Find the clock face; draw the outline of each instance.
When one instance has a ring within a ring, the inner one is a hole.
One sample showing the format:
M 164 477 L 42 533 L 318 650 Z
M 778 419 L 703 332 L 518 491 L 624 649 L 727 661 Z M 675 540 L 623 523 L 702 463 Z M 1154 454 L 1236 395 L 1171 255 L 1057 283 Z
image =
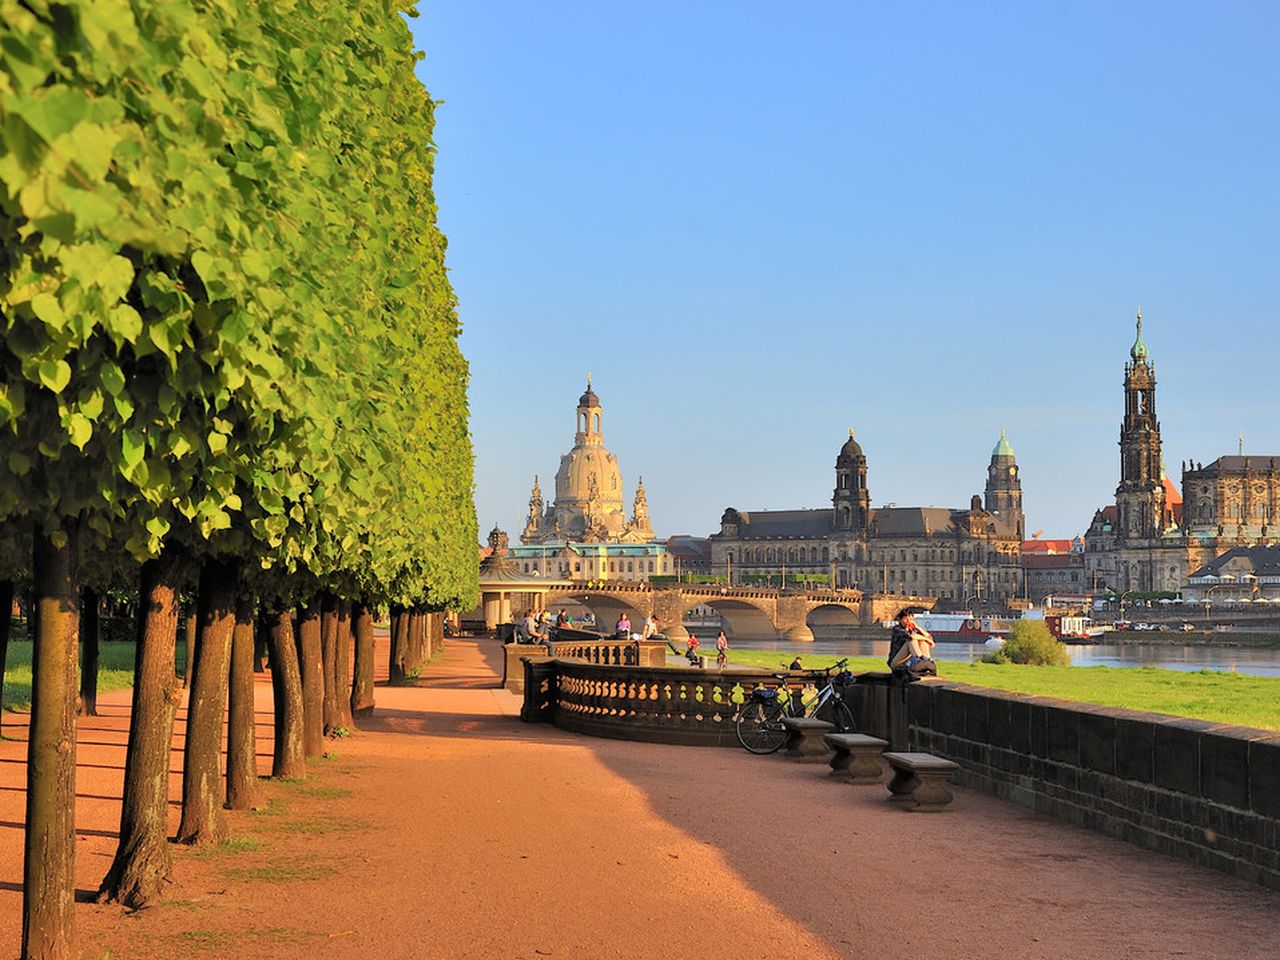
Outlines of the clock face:
M 1016 477 L 1017 471 L 1016 467 L 1010 467 L 1008 470 L 1010 477 Z

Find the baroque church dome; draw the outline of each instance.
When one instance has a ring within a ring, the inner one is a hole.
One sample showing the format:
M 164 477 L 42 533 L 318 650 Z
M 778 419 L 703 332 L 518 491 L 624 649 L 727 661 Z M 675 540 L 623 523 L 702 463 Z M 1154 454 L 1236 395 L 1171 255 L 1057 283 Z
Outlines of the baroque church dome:
M 555 495 L 557 503 L 578 502 L 585 503 L 594 494 L 601 509 L 623 511 L 622 477 L 616 457 L 601 445 L 590 446 L 576 445 L 567 453 L 562 455 L 555 483 Z
M 601 403 L 588 378 L 587 387 L 578 401 L 574 447 L 561 457 L 555 480 L 555 500 L 543 515 L 541 495 L 536 483 L 530 502 L 530 515 L 522 540 L 525 544 L 558 541 L 614 542 L 622 540 L 637 542 L 653 539 L 653 532 L 648 520 L 647 507 L 642 484 L 637 487 L 634 515 L 628 520 L 623 501 L 623 480 L 617 459 L 603 444 Z

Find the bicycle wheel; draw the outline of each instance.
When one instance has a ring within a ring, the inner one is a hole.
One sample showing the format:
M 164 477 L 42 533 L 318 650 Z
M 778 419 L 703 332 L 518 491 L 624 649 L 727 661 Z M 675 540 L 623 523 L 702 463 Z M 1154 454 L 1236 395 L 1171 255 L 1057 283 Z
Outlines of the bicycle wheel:
M 832 719 L 837 733 L 849 733 L 856 732 L 852 711 L 846 702 L 842 699 L 836 701 L 833 706 Z
M 782 747 L 786 738 L 786 731 L 782 723 L 784 712 L 779 703 L 765 704 L 753 701 L 745 702 L 739 711 L 736 729 L 737 736 L 742 746 L 751 753 L 762 755 L 774 753 Z

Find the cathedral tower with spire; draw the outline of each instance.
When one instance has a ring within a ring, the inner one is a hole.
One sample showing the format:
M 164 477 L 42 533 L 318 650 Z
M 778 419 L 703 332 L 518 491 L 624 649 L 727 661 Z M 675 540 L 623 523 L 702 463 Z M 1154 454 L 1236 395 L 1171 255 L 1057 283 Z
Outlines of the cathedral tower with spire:
M 1125 368 L 1125 412 L 1120 434 L 1121 476 L 1116 492 L 1116 503 L 1119 514 L 1119 532 L 1122 540 L 1135 541 L 1150 539 L 1161 534 L 1161 519 L 1164 513 L 1164 486 L 1161 476 L 1161 446 L 1160 427 L 1156 412 L 1156 377 L 1143 336 L 1141 310 L 1137 311 L 1136 338 L 1130 352 L 1130 361 Z

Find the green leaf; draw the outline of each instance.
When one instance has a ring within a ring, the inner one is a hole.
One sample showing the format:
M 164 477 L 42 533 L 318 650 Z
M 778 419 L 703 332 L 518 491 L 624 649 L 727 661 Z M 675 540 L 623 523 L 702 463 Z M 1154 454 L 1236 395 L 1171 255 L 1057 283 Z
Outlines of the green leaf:
M 142 462 L 146 449 L 144 436 L 134 431 L 125 429 L 121 435 L 121 466 L 126 475 L 131 472 Z
M 60 330 L 66 325 L 67 319 L 56 297 L 48 293 L 40 293 L 31 299 L 31 311 L 49 326 L 56 330 Z
M 216 454 L 220 454 L 224 452 L 227 446 L 227 435 L 216 432 L 210 432 L 207 438 L 207 443 L 211 451 Z
M 82 450 L 91 438 L 93 433 L 93 424 L 88 418 L 78 413 L 71 413 L 67 419 L 67 430 L 72 444 Z
M 55 394 L 60 394 L 66 387 L 70 381 L 72 372 L 68 363 L 63 360 L 50 360 L 39 363 L 39 376 L 41 383 Z

